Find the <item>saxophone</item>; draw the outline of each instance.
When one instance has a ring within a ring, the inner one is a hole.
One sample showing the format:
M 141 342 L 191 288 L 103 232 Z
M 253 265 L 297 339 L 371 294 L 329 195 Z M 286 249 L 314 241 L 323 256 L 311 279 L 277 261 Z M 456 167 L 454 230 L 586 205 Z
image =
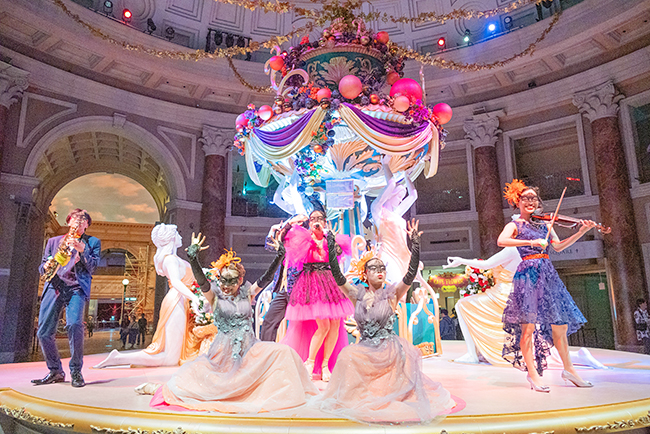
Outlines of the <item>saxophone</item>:
M 57 251 L 54 255 L 49 257 L 43 267 L 44 271 L 43 275 L 41 277 L 41 282 L 48 282 L 53 278 L 60 266 L 64 266 L 67 265 L 71 258 L 73 249 L 68 245 L 68 241 L 72 239 L 77 239 L 81 237 L 77 233 L 80 224 L 79 220 L 75 220 L 70 226 L 69 230 L 65 237 L 62 238 Z

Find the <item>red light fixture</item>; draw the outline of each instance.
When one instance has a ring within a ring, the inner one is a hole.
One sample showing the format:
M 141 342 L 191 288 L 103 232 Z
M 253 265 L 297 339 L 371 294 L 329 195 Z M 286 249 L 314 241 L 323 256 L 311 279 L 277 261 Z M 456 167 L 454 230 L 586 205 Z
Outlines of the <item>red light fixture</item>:
M 441 49 L 445 49 L 446 45 L 446 41 L 444 37 L 440 37 L 437 42 L 438 48 Z
M 132 17 L 132 12 L 128 9 L 124 9 L 122 15 L 123 16 L 123 20 L 125 23 L 129 23 L 131 21 Z

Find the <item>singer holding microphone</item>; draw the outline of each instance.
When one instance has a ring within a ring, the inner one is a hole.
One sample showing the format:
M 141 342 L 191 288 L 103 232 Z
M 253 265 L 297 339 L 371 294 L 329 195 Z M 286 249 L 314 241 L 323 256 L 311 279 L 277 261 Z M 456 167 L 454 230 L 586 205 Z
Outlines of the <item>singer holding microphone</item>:
M 87 211 L 76 208 L 67 215 L 66 222 L 70 228 L 68 234 L 49 238 L 39 270 L 44 284 L 39 314 L 39 321 L 37 334 L 49 372 L 44 378 L 32 380 L 35 385 L 51 384 L 65 381 L 65 375 L 55 341 L 56 327 L 62 311 L 66 307 L 66 324 L 71 354 L 70 367 L 72 387 L 84 387 L 85 383 L 82 375 L 84 334 L 83 317 L 86 303 L 90 295 L 92 275 L 100 261 L 101 245 L 100 239 L 84 234 L 92 220 Z

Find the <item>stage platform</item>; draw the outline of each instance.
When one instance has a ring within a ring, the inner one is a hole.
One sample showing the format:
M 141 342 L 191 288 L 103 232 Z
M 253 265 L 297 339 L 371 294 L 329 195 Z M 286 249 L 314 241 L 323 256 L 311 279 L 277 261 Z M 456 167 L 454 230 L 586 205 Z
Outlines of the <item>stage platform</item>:
M 133 388 L 144 382 L 165 382 L 176 368 L 110 368 L 98 370 L 89 368 L 104 358 L 105 354 L 85 356 L 83 373 L 87 384 L 86 388 L 74 389 L 68 382 L 44 386 L 31 386 L 30 379 L 44 377 L 47 371 L 44 362 L 0 365 L 0 426 L 6 434 L 31 432 L 136 434 L 281 433 L 433 433 L 542 433 L 567 434 L 643 430 L 648 431 L 650 426 L 650 356 L 609 350 L 591 349 L 593 356 L 606 365 L 607 371 L 578 367 L 582 376 L 596 385 L 591 389 L 580 389 L 567 384 L 560 378 L 561 367 L 552 365 L 543 377 L 552 390 L 547 394 L 531 391 L 523 373 L 512 368 L 458 363 L 452 360 L 465 352 L 463 341 L 443 341 L 443 356 L 426 358 L 423 363 L 425 373 L 448 389 L 459 403 L 452 413 L 429 425 L 369 425 L 333 418 L 315 409 L 301 408 L 257 415 L 225 415 L 195 412 L 175 413 L 152 410 L 148 405 L 151 397 L 137 395 Z M 315 382 L 321 389 L 325 383 Z

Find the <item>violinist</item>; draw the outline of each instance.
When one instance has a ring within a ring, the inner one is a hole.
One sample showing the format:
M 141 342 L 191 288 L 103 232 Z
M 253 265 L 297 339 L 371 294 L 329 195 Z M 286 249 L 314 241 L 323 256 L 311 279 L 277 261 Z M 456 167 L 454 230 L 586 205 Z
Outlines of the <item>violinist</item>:
M 590 220 L 579 220 L 579 231 L 565 240 L 560 240 L 550 224 L 532 221 L 531 216 L 542 206 L 537 187 L 528 186 L 516 179 L 506 186 L 504 195 L 510 205 L 519 209 L 520 216 L 505 226 L 497 241 L 500 247 L 516 247 L 522 259 L 513 278 L 513 288 L 503 314 L 504 329 L 506 336 L 502 356 L 516 367 L 527 371 L 527 380 L 534 391 L 549 393 L 549 387 L 543 384 L 541 377 L 547 366 L 546 359 L 553 345 L 557 348 L 564 367 L 561 377 L 579 387 L 592 387 L 591 383 L 582 379 L 574 368 L 569 355 L 567 336 L 577 331 L 586 321 L 559 277 L 549 258 L 548 251 L 549 244 L 558 252 L 570 246 L 597 224 Z

